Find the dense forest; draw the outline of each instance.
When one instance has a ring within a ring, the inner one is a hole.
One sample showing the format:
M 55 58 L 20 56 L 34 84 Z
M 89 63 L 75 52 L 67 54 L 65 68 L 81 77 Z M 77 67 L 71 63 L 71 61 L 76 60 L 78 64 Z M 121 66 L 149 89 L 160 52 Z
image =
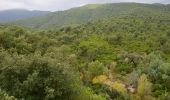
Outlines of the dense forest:
M 36 18 L 23 20 L 4 25 L 0 25 L 0 98 L 3 100 L 170 100 L 170 22 L 170 9 L 169 5 L 157 5 L 135 4 L 117 4 L 119 8 L 123 7 L 122 11 L 128 7 L 134 11 L 130 10 L 119 13 L 115 13 L 121 9 L 115 11 L 114 13 L 103 17 L 102 15 L 97 18 L 92 14 L 95 17 L 89 17 L 96 19 L 91 21 L 87 20 L 81 21 L 78 19 L 75 21 L 70 23 L 61 22 L 62 24 L 53 25 L 53 23 L 47 23 L 43 22 L 45 26 L 38 26 L 34 24 L 37 22 L 30 24 L 33 27 L 24 27 L 28 25 L 17 26 L 12 24 L 20 22 L 24 23 L 31 19 L 34 22 Z M 100 10 L 102 12 L 100 7 L 103 6 L 109 9 L 118 8 L 113 4 L 108 4 L 106 5 L 91 5 L 83 6 L 89 9 L 97 9 L 96 15 Z M 73 13 L 75 15 L 72 11 L 83 8 L 74 8 L 73 10 L 64 12 L 65 13 Z M 134 10 L 134 6 L 138 8 L 137 10 Z M 37 25 L 43 25 L 41 22 Z M 55 22 L 52 18 L 52 21 L 47 22 Z M 73 21 L 72 16 L 70 21 Z M 111 12 L 107 12 L 108 15 Z M 46 16 L 42 16 L 43 19 Z

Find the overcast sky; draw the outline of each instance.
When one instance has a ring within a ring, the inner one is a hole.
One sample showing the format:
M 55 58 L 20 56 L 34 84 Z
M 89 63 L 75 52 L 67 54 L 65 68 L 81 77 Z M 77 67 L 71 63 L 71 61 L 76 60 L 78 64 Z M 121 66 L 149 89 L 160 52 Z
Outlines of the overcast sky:
M 52 11 L 62 10 L 69 9 L 69 8 L 81 6 L 86 4 L 99 3 L 108 3 L 127 2 L 131 2 L 148 3 L 163 3 L 165 4 L 170 3 L 170 0 L 0 0 L 0 10 L 13 9 L 20 9 L 20 8 L 24 9 L 35 10 Z

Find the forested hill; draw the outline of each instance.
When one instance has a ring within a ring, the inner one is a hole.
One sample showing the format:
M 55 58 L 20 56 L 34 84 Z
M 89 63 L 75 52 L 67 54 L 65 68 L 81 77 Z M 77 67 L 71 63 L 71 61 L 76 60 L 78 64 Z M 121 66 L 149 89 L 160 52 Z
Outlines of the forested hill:
M 91 22 L 80 25 L 76 27 L 72 26 L 57 29 L 38 32 L 30 31 L 21 27 L 11 26 L 0 26 L 0 84 L 1 88 L 0 95 L 1 98 L 10 98 L 36 100 L 116 100 L 169 100 L 170 96 L 170 28 L 170 13 L 158 13 L 153 16 L 149 13 L 143 14 L 137 14 L 116 16 L 95 22 Z
M 12 10 L 8 10 L 0 11 L 0 23 L 5 23 L 6 22 L 13 21 L 26 18 L 35 17 L 45 15 L 50 12 L 46 11 L 31 11 L 23 9 L 10 9 Z
M 23 25 L 43 30 L 31 30 L 24 27 L 9 25 L 0 25 L 0 99 L 5 100 L 85 100 L 170 100 L 170 29 L 170 5 L 154 4 L 120 3 L 116 4 L 89 5 L 60 12 L 52 13 L 46 16 L 14 22 Z
M 74 8 L 64 11 L 59 11 L 52 13 L 49 14 L 45 16 L 38 17 L 20 20 L 11 23 L 14 24 L 19 25 L 26 26 L 38 29 L 46 29 L 50 28 L 50 29 L 63 26 L 76 25 L 84 23 L 91 21 L 95 21 L 101 19 L 107 18 L 111 16 L 117 16 L 127 14 L 142 14 L 140 13 L 147 14 L 152 14 L 154 17 L 154 14 L 161 13 L 168 13 L 170 12 L 170 8 L 169 5 L 157 4 L 148 4 L 130 3 L 116 3 L 112 4 L 90 4 L 82 7 Z

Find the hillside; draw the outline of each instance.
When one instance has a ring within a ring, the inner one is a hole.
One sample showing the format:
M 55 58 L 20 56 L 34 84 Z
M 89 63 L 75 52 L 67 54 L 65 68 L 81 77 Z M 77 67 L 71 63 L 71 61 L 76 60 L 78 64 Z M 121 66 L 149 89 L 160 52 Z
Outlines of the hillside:
M 44 20 L 41 19 L 41 23 L 43 27 L 36 27 L 38 28 L 43 28 L 39 32 L 26 29 L 22 27 L 14 26 L 0 26 L 0 83 L 1 89 L 0 94 L 1 98 L 14 98 L 19 99 L 42 100 L 101 100 L 169 100 L 170 96 L 170 38 L 170 14 L 167 6 L 158 4 L 151 5 L 141 4 L 107 4 L 105 5 L 88 5 L 83 7 L 77 8 L 62 12 L 57 12 L 63 14 L 64 12 L 66 18 L 70 18 L 66 21 L 80 22 L 86 22 L 88 19 L 81 21 L 78 19 L 75 21 L 70 17 L 67 16 L 72 11 L 77 13 L 76 17 L 81 19 L 79 14 L 86 14 L 90 11 L 96 12 L 94 17 L 91 17 L 99 21 L 94 20 L 90 22 L 75 26 L 75 24 L 72 25 L 51 30 L 44 30 L 47 28 L 55 28 L 49 22 L 53 17 L 45 22 L 46 17 L 44 16 Z M 102 8 L 108 9 L 114 5 L 118 5 L 113 15 L 108 14 L 109 11 L 106 13 L 107 17 L 99 14 L 103 13 Z M 62 19 L 60 23 L 61 27 L 64 22 Z M 124 9 L 121 13 L 119 8 Z M 100 9 L 97 14 L 96 9 Z M 82 16 L 83 20 L 87 16 Z M 98 20 L 98 18 L 104 18 L 105 19 Z M 48 23 L 49 26 L 43 26 Z M 93 13 L 89 15 L 90 17 Z
M 45 15 L 50 12 L 46 11 L 32 11 L 21 9 L 13 9 L 11 10 L 0 11 L 0 23 L 5 23 L 6 22 L 13 21 L 26 18 L 35 17 Z
M 37 29 L 46 29 L 50 28 L 50 29 L 64 26 L 75 25 L 75 26 L 80 24 L 93 21 L 98 21 L 96 20 L 102 19 L 113 16 L 126 15 L 139 13 L 148 14 L 154 14 L 152 15 L 159 13 L 166 13 L 170 11 L 169 6 L 170 5 L 147 4 L 129 3 L 119 3 L 115 4 L 91 4 L 81 7 L 75 8 L 68 10 L 64 11 L 60 11 L 48 14 L 49 15 L 44 16 L 26 19 L 13 22 L 11 23 L 13 24 L 31 27 Z

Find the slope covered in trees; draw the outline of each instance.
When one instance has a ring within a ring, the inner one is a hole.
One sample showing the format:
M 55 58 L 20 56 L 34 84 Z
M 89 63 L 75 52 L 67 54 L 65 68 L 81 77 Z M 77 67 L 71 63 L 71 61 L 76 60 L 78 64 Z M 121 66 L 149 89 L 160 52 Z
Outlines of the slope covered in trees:
M 163 11 L 159 11 L 160 8 L 156 8 L 148 13 L 148 8 L 147 6 L 130 14 L 119 14 L 104 19 L 86 23 L 76 26 L 70 26 L 62 27 L 57 29 L 41 31 L 34 31 L 26 28 L 15 26 L 0 26 L 0 90 L 0 98 L 14 99 L 43 100 L 118 100 L 170 100 L 170 42 L 170 14 L 168 8 L 164 9 Z M 96 9 L 102 5 L 87 5 L 88 9 Z M 157 6 L 159 4 L 154 4 L 153 7 Z M 159 5 L 160 7 L 166 7 L 163 5 Z
M 68 10 L 64 11 L 60 11 L 52 13 L 49 14 L 45 16 L 32 18 L 21 20 L 12 23 L 15 24 L 24 26 L 28 26 L 37 29 L 37 28 L 42 29 L 49 29 L 60 27 L 62 26 L 77 25 L 84 23 L 93 21 L 97 21 L 98 19 L 102 19 L 107 18 L 111 16 L 117 16 L 126 14 L 141 13 L 162 13 L 166 13 L 170 11 L 169 6 L 170 5 L 165 5 L 147 4 L 129 3 L 119 3 L 115 4 L 91 4 L 81 7 L 75 8 Z

